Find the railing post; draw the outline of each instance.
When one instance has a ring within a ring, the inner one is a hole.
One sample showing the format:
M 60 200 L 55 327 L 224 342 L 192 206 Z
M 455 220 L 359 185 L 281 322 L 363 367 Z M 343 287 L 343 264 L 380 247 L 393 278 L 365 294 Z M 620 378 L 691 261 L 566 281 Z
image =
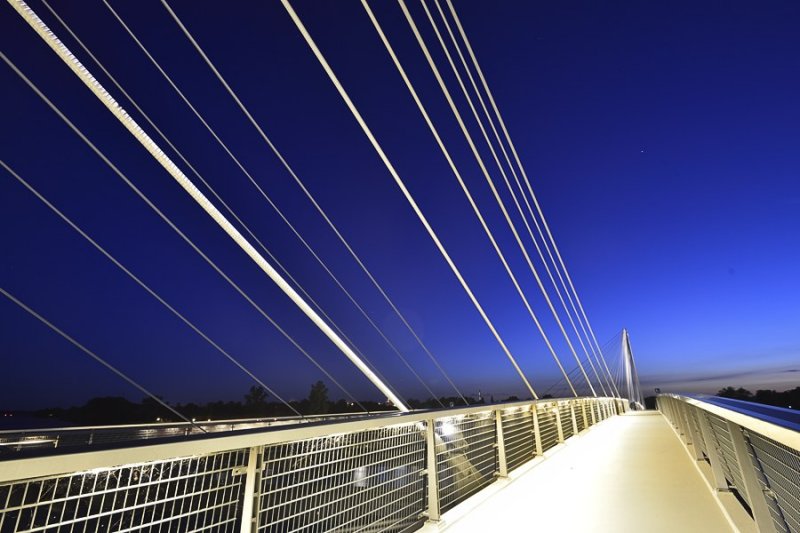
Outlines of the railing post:
M 538 457 L 543 455 L 542 443 L 539 420 L 538 413 L 538 404 L 533 403 L 535 404 L 531 404 L 531 409 L 533 425 L 533 431 L 535 447 L 535 452 Z
M 499 477 L 504 478 L 508 477 L 508 473 L 506 457 L 502 418 L 502 411 L 498 409 L 495 413 L 497 447 L 498 469 L 498 473 Z
M 435 419 L 429 419 L 426 423 L 426 464 L 427 486 L 427 510 L 428 520 L 432 522 L 437 522 L 441 519 L 439 500 L 438 474 L 436 452 Z
M 564 440 L 564 435 L 561 420 L 560 409 L 556 403 L 554 410 L 556 417 L 556 422 L 558 437 L 558 442 L 563 444 Z
M 687 411 L 686 413 L 686 403 L 680 400 L 677 404 L 677 412 L 678 418 L 681 428 L 681 432 L 684 438 L 685 446 L 694 446 L 693 434 L 691 432 Z
M 676 423 L 679 429 L 679 432 L 683 439 L 686 444 L 690 444 L 690 439 L 687 430 L 687 425 L 683 410 L 683 402 L 678 401 L 675 403 Z
M 259 466 L 264 447 L 256 446 L 249 449 L 248 460 L 245 472 L 243 472 L 246 477 L 243 492 L 243 501 L 240 528 L 240 533 L 249 533 L 257 531 L 258 527 L 258 505 L 259 491 L 257 488 L 258 482 Z
M 581 399 L 580 404 L 582 412 L 582 416 L 584 424 L 584 429 L 588 428 L 589 424 L 587 416 L 586 401 Z
M 692 445 L 693 447 L 696 445 L 690 419 L 689 420 L 688 406 L 685 402 L 681 402 L 679 405 L 680 418 L 683 426 L 684 435 L 685 439 L 687 445 Z
M 711 468 L 715 486 L 718 491 L 729 491 L 728 483 L 724 475 L 724 471 L 722 467 L 721 460 L 717 452 L 717 448 L 714 444 L 717 440 L 704 413 L 700 412 L 698 415 L 698 421 L 706 444 L 705 448 L 705 452 L 708 458 Z
M 597 422 L 597 418 L 595 410 L 595 400 L 590 399 L 589 402 L 589 409 L 591 416 L 591 425 L 594 426 Z
M 670 410 L 672 421 L 673 426 L 675 427 L 678 432 L 679 436 L 682 434 L 682 427 L 680 424 L 680 420 L 678 412 L 678 400 L 674 398 L 670 398 Z
M 578 433 L 578 428 L 575 410 L 574 404 L 574 400 L 570 400 L 570 412 L 573 429 L 573 435 L 577 435 Z
M 692 423 L 692 419 L 690 409 L 696 409 L 683 401 L 683 406 L 684 416 L 688 430 L 688 436 L 691 440 L 692 447 L 694 451 L 694 456 L 696 460 L 703 460 L 703 452 L 701 448 L 701 441 L 698 437 L 697 431 L 694 424 Z
M 670 397 L 665 397 L 663 404 L 665 414 L 670 424 L 677 429 L 677 424 L 675 418 L 673 401 L 674 399 Z
M 683 434 L 683 429 L 680 420 L 677 404 L 678 400 L 670 398 L 669 406 L 669 410 L 671 417 L 671 421 L 677 432 L 680 438 Z
M 771 516 L 765 494 L 757 477 L 751 458 L 742 428 L 728 419 L 727 426 L 741 473 L 750 505 L 759 533 L 772 533 L 777 531 Z

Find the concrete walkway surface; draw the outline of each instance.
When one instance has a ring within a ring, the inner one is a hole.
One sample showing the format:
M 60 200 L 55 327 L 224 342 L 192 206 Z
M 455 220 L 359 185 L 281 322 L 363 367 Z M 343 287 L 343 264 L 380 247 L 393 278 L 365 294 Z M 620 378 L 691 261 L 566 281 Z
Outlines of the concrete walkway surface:
M 529 467 L 523 467 L 508 480 L 488 490 L 489 496 L 479 496 L 448 513 L 440 529 L 449 533 L 480 532 L 505 532 L 689 533 L 726 533 L 734 530 L 702 476 L 665 418 L 658 412 L 648 411 L 613 417 L 570 440 Z

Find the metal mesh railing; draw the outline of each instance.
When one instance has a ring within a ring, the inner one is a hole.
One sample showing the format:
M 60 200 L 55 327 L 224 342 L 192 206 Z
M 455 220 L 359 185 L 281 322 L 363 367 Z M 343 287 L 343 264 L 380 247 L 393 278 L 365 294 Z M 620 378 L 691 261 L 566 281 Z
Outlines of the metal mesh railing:
M 520 467 L 536 455 L 537 427 L 543 452 L 559 444 L 558 412 L 564 439 L 574 432 L 570 406 L 574 404 L 578 428 L 583 428 L 581 404 L 593 409 L 608 400 L 592 398 L 583 400 L 554 400 L 410 413 L 399 415 L 341 419 L 267 428 L 257 427 L 231 434 L 231 428 L 243 422 L 207 424 L 220 429 L 215 434 L 188 436 L 179 427 L 136 428 L 142 439 L 136 446 L 81 449 L 79 454 L 49 444 L 37 454 L 8 453 L 0 459 L 0 533 L 69 532 L 201 532 L 256 531 L 260 533 L 337 531 L 400 532 L 417 529 L 427 516 L 436 518 L 492 483 L 497 477 Z M 95 434 L 115 438 L 116 430 Z M 92 434 L 89 427 L 70 435 Z M 132 428 L 125 428 L 124 435 L 129 439 Z M 68 464 L 83 465 L 71 471 Z M 163 439 L 152 442 L 153 434 Z
M 764 475 L 760 480 L 763 484 L 763 490 L 774 502 L 776 506 L 770 508 L 777 529 L 800 533 L 800 453 L 773 440 L 753 432 L 748 431 L 748 435 L 752 453 L 752 457 Z
M 440 439 L 436 444 L 436 457 L 438 474 L 440 506 L 442 511 L 446 511 L 494 481 L 497 470 L 496 427 L 494 411 L 486 411 L 478 413 L 436 420 L 436 432 Z
M 416 523 L 424 507 L 425 486 L 422 474 L 425 470 L 425 446 L 424 425 L 410 424 L 346 434 L 329 436 L 270 446 L 264 449 L 261 471 L 261 495 L 259 509 L 259 531 L 272 532 L 352 531 L 361 530 L 401 531 Z
M 564 440 L 575 435 L 572 416 L 571 404 L 567 402 L 563 402 L 558 405 L 558 408 L 562 431 Z
M 605 410 L 603 405 L 602 402 L 599 402 L 594 405 L 595 412 L 596 410 L 597 420 L 598 422 L 602 421 L 606 418 L 605 414 Z
M 246 453 L 235 451 L 202 456 L 95 470 L 63 476 L 32 479 L 0 486 L 0 532 L 75 531 L 85 532 L 130 531 L 142 532 L 161 531 L 197 532 L 202 531 L 233 531 L 237 529 L 244 477 L 238 472 L 246 462 Z
M 688 421 L 691 426 L 693 433 L 693 438 L 698 439 L 699 450 L 703 453 L 705 453 L 706 445 L 701 426 L 698 417 L 703 415 L 697 409 L 693 408 L 687 410 L 687 415 Z
M 549 405 L 537 406 L 537 415 L 539 418 L 539 425 L 543 452 L 548 450 L 557 445 L 559 441 L 557 419 L 554 406 L 550 403 Z
M 701 423 L 705 423 L 709 429 L 708 437 L 705 441 L 704 454 L 708 462 L 711 462 L 712 452 L 714 457 L 717 457 L 724 475 L 726 487 L 733 484 L 733 477 L 730 471 L 730 467 L 727 462 L 723 453 L 719 435 L 720 432 L 727 431 L 727 428 L 719 428 L 716 432 L 711 420 L 712 414 L 702 411 L 697 413 L 698 419 Z
M 800 533 L 800 450 L 785 443 L 790 442 L 797 443 L 797 424 L 792 419 L 797 416 L 788 411 L 762 406 L 747 407 L 746 401 L 733 404 L 735 410 L 725 411 L 727 407 L 721 400 L 707 406 L 700 401 L 678 396 L 659 396 L 659 408 L 671 422 L 702 455 L 711 464 L 714 480 L 718 488 L 734 490 L 753 517 L 760 531 L 772 531 L 784 533 Z M 769 437 L 763 433 L 784 438 L 784 443 Z
M 503 434 L 507 466 L 509 470 L 513 470 L 533 458 L 535 454 L 535 439 L 533 427 L 533 420 L 530 406 L 502 410 L 501 412 L 503 428 Z
M 586 409 L 585 405 L 582 401 L 580 404 L 575 405 L 576 418 L 578 430 L 579 433 L 588 427 L 591 421 L 589 417 L 589 414 Z
M 726 421 L 719 416 L 709 413 L 708 417 L 711 428 L 717 439 L 718 449 L 718 453 L 726 479 L 733 488 L 736 489 L 740 497 L 749 505 L 750 504 L 747 493 L 744 489 L 744 483 L 742 477 L 741 471 L 728 428 Z

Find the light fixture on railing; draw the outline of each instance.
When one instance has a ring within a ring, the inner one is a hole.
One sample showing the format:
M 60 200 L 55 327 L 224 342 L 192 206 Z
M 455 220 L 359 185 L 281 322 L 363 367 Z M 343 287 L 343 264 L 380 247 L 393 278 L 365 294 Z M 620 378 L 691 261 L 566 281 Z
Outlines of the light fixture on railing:
M 457 432 L 457 428 L 453 423 L 445 421 L 441 423 L 440 428 L 440 432 L 443 437 L 449 437 L 453 436 Z

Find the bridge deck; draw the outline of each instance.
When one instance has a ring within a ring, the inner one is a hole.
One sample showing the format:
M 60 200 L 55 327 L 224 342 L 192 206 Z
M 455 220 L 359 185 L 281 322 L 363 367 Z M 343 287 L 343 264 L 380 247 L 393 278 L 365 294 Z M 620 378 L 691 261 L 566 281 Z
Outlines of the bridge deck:
M 499 483 L 480 503 L 468 502 L 448 515 L 443 528 L 449 533 L 480 531 L 528 531 L 534 529 L 538 531 L 624 532 L 729 532 L 733 529 L 702 476 L 663 416 L 655 411 L 614 417 L 568 442 L 549 457 L 512 476 L 507 484 Z

